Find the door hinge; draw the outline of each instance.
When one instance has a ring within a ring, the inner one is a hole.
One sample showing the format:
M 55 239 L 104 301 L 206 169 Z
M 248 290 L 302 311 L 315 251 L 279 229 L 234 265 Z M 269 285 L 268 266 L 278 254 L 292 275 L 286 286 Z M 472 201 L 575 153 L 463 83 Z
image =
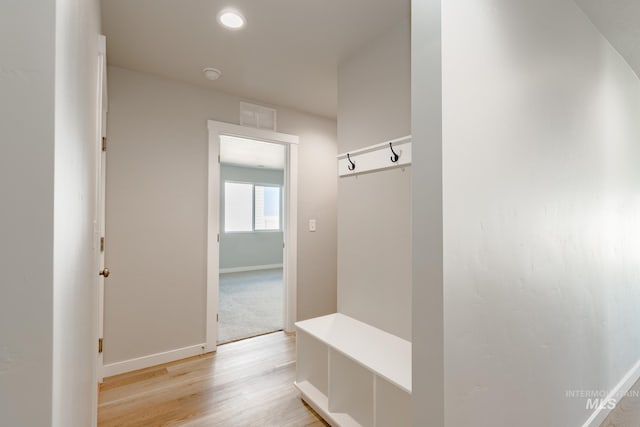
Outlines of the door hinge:
M 101 353 L 103 352 L 103 338 L 99 338 L 98 343 L 98 352 Z
M 220 242 L 220 235 L 218 232 L 217 237 L 217 242 Z
M 101 237 L 100 240 L 100 252 L 104 252 L 105 250 L 105 237 Z
M 107 139 L 106 137 L 102 137 L 102 151 L 105 152 L 106 152 L 107 148 Z
M 216 314 L 216 320 L 218 323 L 219 319 L 219 314 Z
M 221 157 L 222 156 L 218 155 L 218 163 L 221 163 Z

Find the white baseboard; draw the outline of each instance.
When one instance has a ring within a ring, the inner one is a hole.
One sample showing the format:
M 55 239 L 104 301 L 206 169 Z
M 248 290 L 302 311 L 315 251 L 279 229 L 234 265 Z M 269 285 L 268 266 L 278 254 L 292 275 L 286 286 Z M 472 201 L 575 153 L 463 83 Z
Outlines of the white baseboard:
M 613 388 L 605 399 L 605 402 L 609 402 L 612 399 L 617 399 L 616 408 L 621 399 L 620 396 L 626 395 L 640 378 L 640 359 L 625 375 L 615 387 Z M 587 421 L 583 425 L 582 427 L 600 427 L 605 420 L 615 409 L 607 406 L 609 405 L 602 405 L 601 407 L 597 408 Z
M 220 268 L 219 273 L 229 273 L 244 272 L 273 269 L 283 268 L 283 263 L 279 264 L 260 265 L 256 266 L 237 267 L 229 268 Z
M 206 353 L 205 352 L 206 343 L 196 345 L 168 351 L 110 364 L 104 365 L 103 370 L 104 377 L 107 377 L 150 367 L 202 354 Z

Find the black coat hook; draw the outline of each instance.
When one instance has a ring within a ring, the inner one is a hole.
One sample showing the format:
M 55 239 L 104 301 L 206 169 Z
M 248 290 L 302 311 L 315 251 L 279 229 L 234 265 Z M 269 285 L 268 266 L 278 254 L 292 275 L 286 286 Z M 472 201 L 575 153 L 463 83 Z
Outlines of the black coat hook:
M 356 165 L 350 158 L 350 154 L 348 152 L 347 154 L 347 158 L 350 164 L 350 165 L 346 166 L 348 167 L 348 170 L 353 171 L 355 169 Z
M 394 151 L 393 146 L 391 141 L 389 144 L 391 151 L 393 154 L 390 158 L 393 163 L 394 163 L 398 162 L 399 158 L 399 155 Z

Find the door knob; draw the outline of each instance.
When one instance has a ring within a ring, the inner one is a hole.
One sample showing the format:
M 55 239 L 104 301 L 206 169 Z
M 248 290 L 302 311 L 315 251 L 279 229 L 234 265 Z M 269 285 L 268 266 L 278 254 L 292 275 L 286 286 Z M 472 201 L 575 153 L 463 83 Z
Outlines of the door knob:
M 105 277 L 103 278 L 108 278 L 110 274 L 110 272 L 108 268 L 105 268 L 98 274 Z

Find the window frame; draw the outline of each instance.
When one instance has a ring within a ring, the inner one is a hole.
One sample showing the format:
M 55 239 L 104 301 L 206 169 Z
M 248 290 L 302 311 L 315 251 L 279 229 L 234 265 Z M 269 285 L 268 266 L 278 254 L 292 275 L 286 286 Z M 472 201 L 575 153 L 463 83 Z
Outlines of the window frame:
M 225 234 L 243 234 L 266 233 L 280 233 L 284 232 L 283 227 L 283 197 L 284 185 L 271 183 L 265 183 L 230 179 L 223 181 L 224 194 L 222 214 L 224 223 L 223 232 Z M 252 197 L 251 202 L 252 206 L 251 221 L 252 230 L 240 231 L 227 231 L 226 203 L 227 201 L 226 185 L 227 183 L 251 185 L 252 191 Z M 279 189 L 279 208 L 278 229 L 255 229 L 256 215 L 256 205 L 255 201 L 256 194 L 255 190 L 256 186 L 275 188 Z

